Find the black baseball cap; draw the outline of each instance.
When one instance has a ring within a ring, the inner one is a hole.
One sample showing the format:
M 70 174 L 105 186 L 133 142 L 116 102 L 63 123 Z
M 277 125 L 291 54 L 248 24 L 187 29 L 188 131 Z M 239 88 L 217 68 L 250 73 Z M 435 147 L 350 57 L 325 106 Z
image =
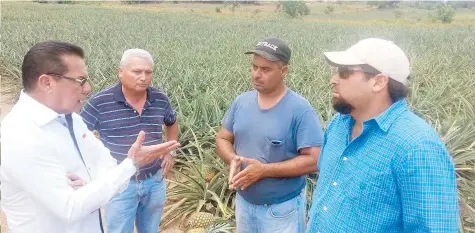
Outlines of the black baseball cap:
M 254 50 L 246 52 L 244 54 L 256 54 L 261 56 L 270 61 L 274 62 L 279 60 L 288 65 L 291 57 L 291 51 L 287 44 L 282 40 L 278 38 L 274 37 L 267 37 L 258 42 Z

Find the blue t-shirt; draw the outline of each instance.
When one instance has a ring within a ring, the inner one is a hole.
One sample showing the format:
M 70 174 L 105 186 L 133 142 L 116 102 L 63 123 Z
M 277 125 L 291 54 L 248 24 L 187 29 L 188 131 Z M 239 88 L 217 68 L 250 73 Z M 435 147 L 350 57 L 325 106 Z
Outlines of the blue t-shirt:
M 245 92 L 236 98 L 228 110 L 222 122 L 224 127 L 234 134 L 234 150 L 240 156 L 258 160 L 263 163 L 276 163 L 292 159 L 299 155 L 298 149 L 309 147 L 318 147 L 322 145 L 323 134 L 321 124 L 317 115 L 308 101 L 288 88 L 285 95 L 276 105 L 269 109 L 263 110 L 258 104 L 256 91 Z M 250 186 L 243 191 L 238 190 L 239 194 L 247 201 L 254 204 L 274 204 L 289 200 L 300 194 L 306 183 L 305 176 L 277 178 L 264 178 Z

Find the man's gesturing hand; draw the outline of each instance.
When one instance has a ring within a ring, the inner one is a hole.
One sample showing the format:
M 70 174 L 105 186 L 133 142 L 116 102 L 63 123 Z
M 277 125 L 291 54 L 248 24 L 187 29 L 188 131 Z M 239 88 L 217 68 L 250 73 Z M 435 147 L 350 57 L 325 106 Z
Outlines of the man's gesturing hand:
M 174 140 L 159 144 L 155 145 L 147 146 L 142 146 L 145 137 L 145 133 L 141 130 L 136 141 L 131 147 L 128 152 L 128 157 L 135 162 L 137 166 L 141 167 L 148 164 L 153 163 L 156 159 L 160 159 L 172 151 L 176 150 L 180 145 L 177 141 Z
M 239 157 L 236 159 L 240 159 L 240 163 L 245 163 L 249 165 L 243 170 L 236 174 L 231 180 L 231 187 L 235 189 L 239 188 L 242 190 L 246 189 L 246 188 L 255 183 L 263 178 L 266 171 L 266 165 L 257 160 L 243 157 Z
M 229 189 L 235 189 L 235 187 L 233 185 L 232 179 L 233 179 L 235 175 L 241 171 L 241 160 L 239 159 L 240 157 L 236 155 L 231 161 L 230 166 L 230 170 L 228 180 L 229 185 Z

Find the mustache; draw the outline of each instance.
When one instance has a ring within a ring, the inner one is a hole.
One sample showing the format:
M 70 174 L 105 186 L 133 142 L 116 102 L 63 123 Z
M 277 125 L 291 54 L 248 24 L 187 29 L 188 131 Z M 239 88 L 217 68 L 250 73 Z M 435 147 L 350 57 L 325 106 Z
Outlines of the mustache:
M 252 82 L 255 83 L 259 84 L 263 84 L 264 83 L 256 79 L 252 79 Z

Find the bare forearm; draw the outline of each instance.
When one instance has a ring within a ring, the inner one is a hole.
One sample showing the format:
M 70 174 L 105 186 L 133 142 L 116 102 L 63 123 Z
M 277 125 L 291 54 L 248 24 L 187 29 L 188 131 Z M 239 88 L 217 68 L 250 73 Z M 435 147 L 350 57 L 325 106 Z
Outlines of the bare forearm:
M 217 138 L 216 141 L 217 148 L 217 152 L 221 159 L 222 159 L 228 164 L 230 164 L 231 161 L 236 154 L 233 147 L 233 144 L 227 140 L 222 138 Z
M 317 166 L 318 156 L 308 155 L 300 155 L 292 159 L 277 163 L 265 164 L 265 170 L 264 177 L 293 177 L 300 176 L 315 172 L 317 171 Z
M 166 133 L 167 139 L 167 141 L 175 140 L 178 141 L 178 133 L 179 135 L 178 128 L 178 122 L 175 122 L 175 123 L 169 126 L 165 126 Z

